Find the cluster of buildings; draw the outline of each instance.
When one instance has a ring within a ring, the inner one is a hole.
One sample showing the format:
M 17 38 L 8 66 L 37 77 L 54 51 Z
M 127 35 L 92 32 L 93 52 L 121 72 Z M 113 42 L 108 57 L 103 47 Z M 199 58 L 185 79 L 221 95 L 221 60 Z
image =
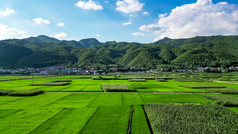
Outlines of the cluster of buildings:
M 0 74 L 25 74 L 44 75 L 58 75 L 65 74 L 70 75 L 68 74 L 88 75 L 109 75 L 128 74 L 140 74 L 149 73 L 168 72 L 178 72 L 182 73 L 189 72 L 193 72 L 197 73 L 202 72 L 217 72 L 215 71 L 221 72 L 225 72 L 225 70 L 221 68 L 207 67 L 202 67 L 191 69 L 179 69 L 163 68 L 159 69 L 161 70 L 153 69 L 148 70 L 143 67 L 122 67 L 115 65 L 110 65 L 109 67 L 105 68 L 101 68 L 92 66 L 88 66 L 88 67 L 84 69 L 80 68 L 70 68 L 63 66 L 56 66 L 40 68 L 26 68 L 10 69 L 6 69 L 0 68 Z M 228 68 L 231 71 L 238 71 L 238 66 L 233 66 Z

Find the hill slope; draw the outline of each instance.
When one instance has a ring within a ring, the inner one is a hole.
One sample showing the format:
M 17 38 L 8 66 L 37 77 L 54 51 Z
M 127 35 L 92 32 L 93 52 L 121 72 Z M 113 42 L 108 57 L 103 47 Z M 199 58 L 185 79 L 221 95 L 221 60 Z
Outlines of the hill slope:
M 177 39 L 179 40 L 166 39 L 158 41 L 159 44 L 145 44 L 121 42 L 111 42 L 101 43 L 93 39 L 86 39 L 79 42 L 75 41 L 64 41 L 56 40 L 42 36 L 27 40 L 25 39 L 19 40 L 15 40 L 17 39 L 0 41 L 0 67 L 41 67 L 57 65 L 68 65 L 78 67 L 93 65 L 96 66 L 105 66 L 111 64 L 116 64 L 124 66 L 143 66 L 149 68 L 156 68 L 157 65 L 162 64 L 191 67 L 210 66 L 229 66 L 238 63 L 238 41 L 237 36 L 222 36 L 200 37 L 196 37 L 189 39 Z

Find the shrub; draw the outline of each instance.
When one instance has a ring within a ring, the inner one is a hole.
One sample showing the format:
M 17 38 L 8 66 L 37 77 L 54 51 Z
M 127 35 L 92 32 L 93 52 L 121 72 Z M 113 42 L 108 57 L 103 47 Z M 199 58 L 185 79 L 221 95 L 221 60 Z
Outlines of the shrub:
M 10 93 L 14 91 L 12 90 L 4 90 L 0 89 L 0 96 L 8 95 Z
M 92 79 L 94 77 L 80 77 L 77 79 Z
M 158 82 L 169 82 L 165 79 L 157 79 Z
M 119 85 L 114 84 L 112 85 L 101 85 L 101 88 L 106 92 L 135 92 L 137 91 L 133 89 L 129 89 L 127 85 L 125 85 L 119 84 L 121 85 L 117 84 Z
M 236 98 L 231 96 L 223 95 L 204 95 L 205 98 L 212 100 L 216 101 L 214 102 L 220 105 L 223 105 L 228 107 L 237 106 L 238 106 L 238 98 Z
M 34 96 L 40 94 L 44 93 L 43 92 L 43 90 L 38 90 L 32 89 L 34 90 L 22 90 L 14 91 L 7 94 L 10 96 Z
M 223 86 L 206 85 L 180 85 L 178 86 L 183 87 L 195 89 L 208 89 L 211 88 L 209 89 L 214 88 L 227 88 Z
M 72 80 L 58 80 L 56 81 L 52 81 L 55 82 L 72 82 Z
M 144 79 L 128 79 L 128 82 L 146 82 L 148 80 Z
M 49 82 L 45 83 L 32 84 L 29 86 L 63 86 L 68 85 L 71 83 L 69 82 Z
M 237 89 L 227 88 L 213 88 L 211 89 L 205 89 L 208 91 L 214 93 L 228 94 L 238 94 L 238 90 Z

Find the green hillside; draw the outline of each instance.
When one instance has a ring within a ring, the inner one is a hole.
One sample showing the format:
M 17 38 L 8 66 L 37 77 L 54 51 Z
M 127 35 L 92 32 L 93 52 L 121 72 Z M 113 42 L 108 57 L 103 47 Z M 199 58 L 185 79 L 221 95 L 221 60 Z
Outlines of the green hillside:
M 196 37 L 189 39 L 180 39 L 174 40 L 166 38 L 152 44 L 146 44 L 122 42 L 111 42 L 101 43 L 95 39 L 87 39 L 79 41 L 62 41 L 45 36 L 39 36 L 37 37 L 31 37 L 27 39 L 17 40 L 18 39 L 0 41 L 0 67 L 41 67 L 57 65 L 71 66 L 80 67 L 92 65 L 97 66 L 105 66 L 111 64 L 116 64 L 124 66 L 143 66 L 149 68 L 156 68 L 157 65 L 162 64 L 172 65 L 186 67 L 199 67 L 212 66 L 216 67 L 225 66 L 227 67 L 232 65 L 238 63 L 238 36 L 222 36 L 200 37 Z

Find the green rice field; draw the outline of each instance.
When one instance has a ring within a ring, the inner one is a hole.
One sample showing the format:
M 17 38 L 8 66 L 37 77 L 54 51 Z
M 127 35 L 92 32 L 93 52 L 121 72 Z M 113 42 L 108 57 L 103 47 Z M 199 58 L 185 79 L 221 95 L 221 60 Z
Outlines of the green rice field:
M 238 84 L 234 84 L 234 79 L 237 78 L 235 74 L 230 74 L 233 78 L 230 78 L 225 75 L 217 77 L 217 74 L 209 74 L 203 73 L 199 74 L 169 73 L 160 73 L 162 74 L 144 75 L 122 75 L 117 77 L 122 79 L 113 80 L 114 76 L 101 76 L 106 78 L 105 80 L 101 79 L 94 79 L 100 76 L 58 76 L 36 77 L 28 79 L 11 79 L 16 76 L 1 76 L 0 78 L 8 81 L 0 81 L 0 129 L 1 134 L 40 134 L 44 133 L 51 134 L 72 134 L 76 133 L 89 134 L 139 134 L 162 133 L 238 133 Z M 1 94 L 5 90 L 22 92 L 30 90 L 36 90 L 43 91 L 43 93 L 30 96 L 22 96 L 22 94 L 12 96 L 5 94 Z M 46 85 L 32 86 L 32 84 L 49 83 L 56 81 L 66 81 L 73 81 L 66 85 Z M 127 79 L 149 79 L 141 81 L 128 81 Z M 188 81 L 190 78 L 202 80 L 203 81 Z M 165 81 L 158 81 L 157 78 L 164 79 L 168 79 Z M 227 82 L 231 81 L 232 83 L 223 83 L 223 78 Z M 218 80 L 222 82 L 214 82 Z

